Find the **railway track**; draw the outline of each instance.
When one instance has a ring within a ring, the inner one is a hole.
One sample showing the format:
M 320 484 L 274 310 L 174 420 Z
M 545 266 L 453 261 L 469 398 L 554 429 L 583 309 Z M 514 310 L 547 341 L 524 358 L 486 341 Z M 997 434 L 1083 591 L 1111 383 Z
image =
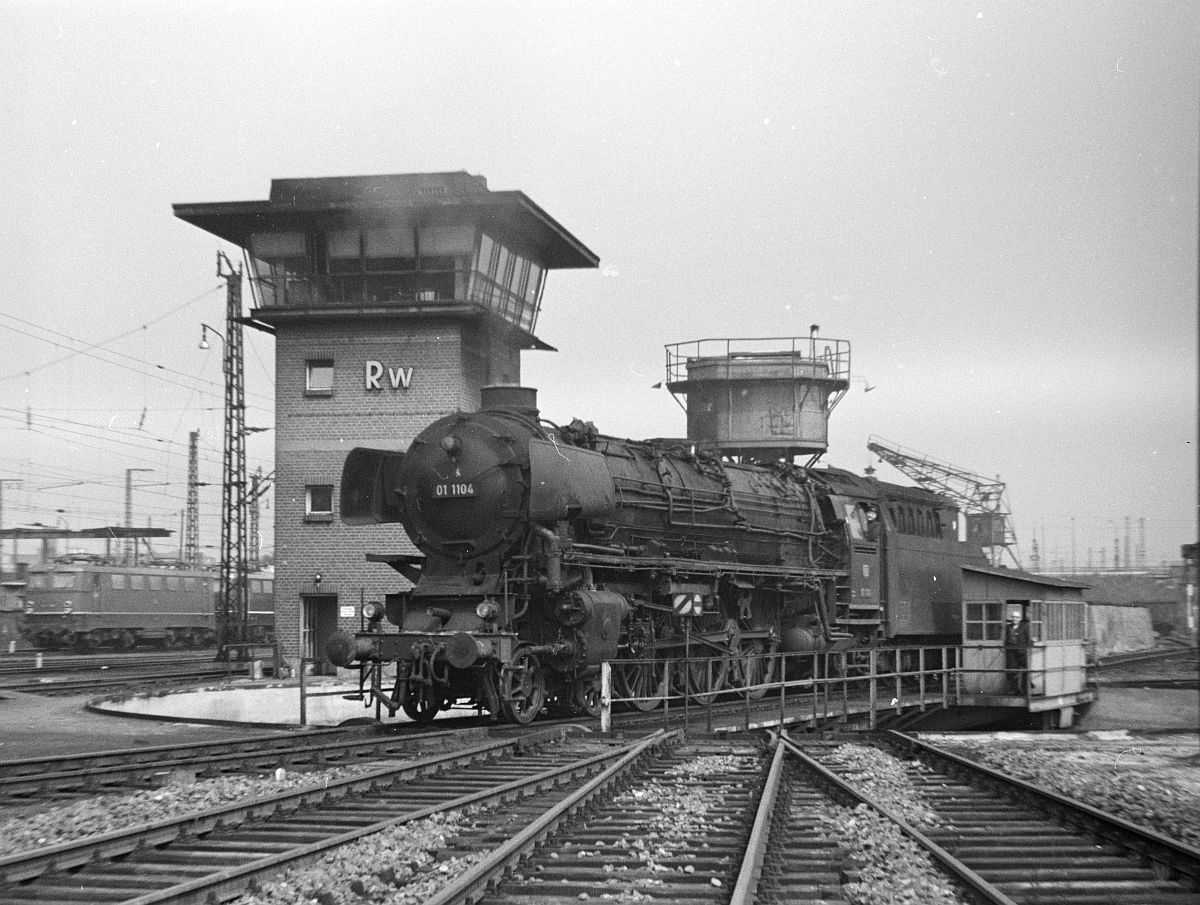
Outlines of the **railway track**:
M 0 693 L 7 692 L 48 696 L 62 696 L 83 694 L 93 692 L 100 693 L 126 687 L 190 681 L 213 681 L 230 677 L 248 675 L 248 666 L 230 664 L 217 666 L 211 665 L 180 670 L 176 668 L 166 671 L 159 669 L 129 673 L 114 672 L 84 679 L 33 677 L 22 680 L 12 680 L 0 683 Z
M 167 666 L 178 666 L 182 663 L 211 663 L 215 661 L 216 649 L 212 648 L 192 651 L 153 652 L 90 654 L 70 654 L 24 651 L 0 655 L 0 676 L 15 674 L 45 674 L 57 672 L 85 672 L 118 668 L 161 668 Z M 40 657 L 41 666 L 37 666 Z
M 258 888 L 257 901 L 340 900 L 339 884 L 362 896 L 370 883 L 399 893 L 412 859 L 388 834 L 433 832 L 421 821 L 441 819 L 448 834 L 425 873 L 427 886 L 403 894 L 421 902 L 531 905 L 579 900 L 763 903 L 841 900 L 844 883 L 894 883 L 918 893 L 913 901 L 940 902 L 943 894 L 992 903 L 1200 903 L 1200 852 L 1076 802 L 1016 781 L 897 732 L 886 740 L 919 759 L 885 759 L 907 779 L 900 799 L 849 763 L 834 741 L 778 739 L 769 762 L 759 747 L 707 741 L 659 731 L 641 741 L 565 738 L 562 728 L 550 728 L 410 760 L 414 738 L 438 742 L 437 734 L 377 739 L 333 731 L 313 734 L 296 747 L 275 735 L 241 740 L 249 770 L 284 762 L 314 765 L 373 760 L 357 775 L 116 832 L 0 857 L 0 902 L 222 902 Z M 188 752 L 145 751 L 139 771 L 187 758 L 213 761 L 213 770 L 237 769 L 237 751 L 224 761 L 207 745 Z M 870 837 L 888 859 L 887 870 L 917 870 L 917 878 L 888 873 L 882 882 L 856 841 Z M 360 857 L 361 874 L 348 878 L 322 866 L 351 863 Z M 78 772 L 106 770 L 101 760 L 76 762 Z M 838 824 L 837 812 L 850 816 L 852 830 Z M 900 842 L 878 842 L 885 830 Z M 337 849 L 336 860 L 314 863 Z M 342 854 L 363 845 L 367 854 Z
M 1172 646 L 1142 651 L 1135 651 L 1111 655 L 1097 659 L 1096 667 L 1102 671 L 1117 668 L 1130 664 L 1149 662 L 1166 659 L 1185 657 L 1195 658 L 1197 654 L 1197 648 L 1183 645 Z
M 246 675 L 250 669 L 248 663 L 215 663 L 212 651 L 198 652 L 180 652 L 172 655 L 152 654 L 47 655 L 38 667 L 33 654 L 10 655 L 0 660 L 0 693 L 9 692 L 57 696 L 105 691 L 134 685 L 159 682 L 210 681 L 233 675 Z
M 918 829 L 905 823 L 901 814 L 879 808 L 898 824 L 975 896 L 992 903 L 1194 903 L 1200 903 L 1200 851 L 1068 798 L 1010 778 L 991 769 L 894 731 L 887 736 L 899 748 L 915 753 L 918 759 L 901 761 L 918 797 L 933 813 L 932 825 Z M 837 765 L 830 769 L 828 754 L 806 763 L 808 769 L 848 793 L 855 790 L 855 784 L 839 778 Z
M 1099 685 L 1113 687 L 1176 688 L 1181 689 L 1196 688 L 1198 680 L 1197 650 L 1193 648 L 1174 648 L 1112 656 L 1098 663 L 1096 680 Z
M 762 757 L 757 749 L 681 744 L 662 748 L 638 772 L 627 775 L 620 793 L 595 800 L 587 808 L 582 795 L 535 816 L 524 830 L 497 847 L 428 901 L 429 905 L 476 902 L 486 905 L 531 905 L 589 898 L 621 901 L 727 902 L 744 852 L 752 811 L 762 780 Z
M 80 799 L 96 795 L 155 787 L 179 777 L 201 779 L 237 773 L 260 774 L 282 768 L 289 770 L 312 770 L 370 760 L 406 756 L 423 749 L 447 743 L 447 733 L 411 731 L 412 726 L 403 731 L 329 729 L 252 735 L 219 741 L 132 748 L 62 757 L 50 756 L 0 761 L 0 802 L 12 805 Z
M 626 744 L 580 743 L 549 739 L 542 732 L 519 739 L 492 740 L 467 748 L 383 767 L 338 782 L 318 785 L 109 834 L 0 857 L 0 900 L 7 902 L 190 902 L 225 901 L 286 867 L 309 862 L 332 849 L 436 815 L 472 808 L 494 808 L 496 823 L 510 824 L 511 814 L 494 805 L 532 795 L 557 798 L 586 785 L 595 796 L 635 762 L 665 740 L 661 732 L 648 740 Z M 476 818 L 476 827 L 490 821 Z

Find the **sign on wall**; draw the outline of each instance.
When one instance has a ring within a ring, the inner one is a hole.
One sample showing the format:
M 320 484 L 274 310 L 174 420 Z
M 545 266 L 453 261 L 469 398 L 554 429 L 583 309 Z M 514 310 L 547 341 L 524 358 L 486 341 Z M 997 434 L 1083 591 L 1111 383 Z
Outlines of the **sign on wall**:
M 414 367 L 397 367 L 385 366 L 382 362 L 375 360 L 367 360 L 364 365 L 364 389 L 369 390 L 376 390 L 381 391 L 386 388 L 407 390 L 410 386 L 414 371 Z

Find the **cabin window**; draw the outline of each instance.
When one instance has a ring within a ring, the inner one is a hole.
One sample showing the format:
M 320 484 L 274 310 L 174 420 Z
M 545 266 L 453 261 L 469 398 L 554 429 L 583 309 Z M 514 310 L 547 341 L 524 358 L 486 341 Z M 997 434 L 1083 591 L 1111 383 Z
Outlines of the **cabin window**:
M 251 236 L 250 243 L 253 270 L 263 304 L 269 306 L 307 303 L 311 301 L 310 266 L 305 233 L 297 232 L 256 233 Z
M 326 252 L 328 269 L 331 274 L 356 274 L 362 270 L 361 234 L 356 230 L 342 230 L 326 233 Z
M 1003 605 L 998 602 L 966 602 L 964 617 L 964 641 L 1002 641 L 1004 624 L 1003 617 Z
M 130 590 L 145 590 L 145 576 L 140 574 L 133 574 L 129 576 L 130 580 Z
M 325 518 L 331 518 L 333 513 L 333 506 L 332 502 L 333 490 L 332 485 L 307 485 L 306 490 L 306 516 L 318 520 Z
M 149 590 L 156 591 L 161 591 L 163 588 L 162 576 L 152 576 L 147 576 Z
M 115 573 L 110 575 L 111 587 L 115 590 L 125 590 L 127 586 L 127 576 L 123 574 L 117 574 Z
M 78 576 L 79 573 L 73 572 L 55 572 L 53 574 L 51 587 L 55 589 L 76 589 L 79 587 Z
M 469 296 L 472 301 L 485 306 L 505 320 L 531 330 L 535 321 L 544 273 L 543 268 L 528 258 L 509 249 L 486 234 L 481 233 L 474 263 Z
M 440 258 L 453 268 L 454 259 L 470 255 L 473 249 L 474 233 L 473 227 L 466 225 L 421 226 L 418 235 L 420 256 L 422 261 L 422 269 L 426 269 L 426 264 Z M 431 267 L 427 269 L 445 269 L 446 263 L 440 268 Z
M 1081 601 L 1032 601 L 1029 613 L 1031 639 L 1038 641 L 1055 641 L 1080 640 L 1084 637 L 1086 625 L 1086 615 L 1085 604 Z
M 165 582 L 165 589 L 168 591 L 178 591 L 180 588 L 180 579 L 176 576 L 166 576 L 164 580 Z
M 305 391 L 306 395 L 333 395 L 334 362 L 330 359 L 311 359 L 305 361 L 306 375 Z
M 194 577 L 183 577 L 182 581 L 184 591 L 194 591 L 197 589 L 198 579 Z
M 276 233 L 254 233 L 251 238 L 251 246 L 255 257 L 268 261 L 275 259 L 304 257 L 306 253 L 305 246 L 305 237 L 303 232 L 280 232 Z
M 411 228 L 380 228 L 365 230 L 363 234 L 363 245 L 366 270 L 378 272 L 410 272 L 416 270 L 416 250 L 415 237 Z

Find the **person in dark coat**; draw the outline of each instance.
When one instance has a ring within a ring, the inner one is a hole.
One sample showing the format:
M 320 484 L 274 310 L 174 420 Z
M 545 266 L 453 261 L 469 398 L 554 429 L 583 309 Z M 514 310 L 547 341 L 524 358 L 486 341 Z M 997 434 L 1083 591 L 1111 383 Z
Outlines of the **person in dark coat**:
M 1028 650 L 1031 639 L 1029 622 L 1026 614 L 1014 612 L 1005 629 L 1005 664 L 1009 693 L 1023 695 L 1027 684 Z

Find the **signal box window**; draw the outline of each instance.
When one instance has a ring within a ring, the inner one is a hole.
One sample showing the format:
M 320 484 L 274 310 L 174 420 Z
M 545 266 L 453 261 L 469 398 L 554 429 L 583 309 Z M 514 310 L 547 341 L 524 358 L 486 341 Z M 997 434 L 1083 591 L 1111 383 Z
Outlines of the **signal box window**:
M 306 375 L 305 394 L 325 396 L 332 395 L 333 387 L 334 361 L 328 359 L 314 359 L 306 361 Z
M 333 516 L 332 497 L 333 485 L 307 485 L 306 490 L 306 513 L 305 517 L 307 521 L 331 521 Z

